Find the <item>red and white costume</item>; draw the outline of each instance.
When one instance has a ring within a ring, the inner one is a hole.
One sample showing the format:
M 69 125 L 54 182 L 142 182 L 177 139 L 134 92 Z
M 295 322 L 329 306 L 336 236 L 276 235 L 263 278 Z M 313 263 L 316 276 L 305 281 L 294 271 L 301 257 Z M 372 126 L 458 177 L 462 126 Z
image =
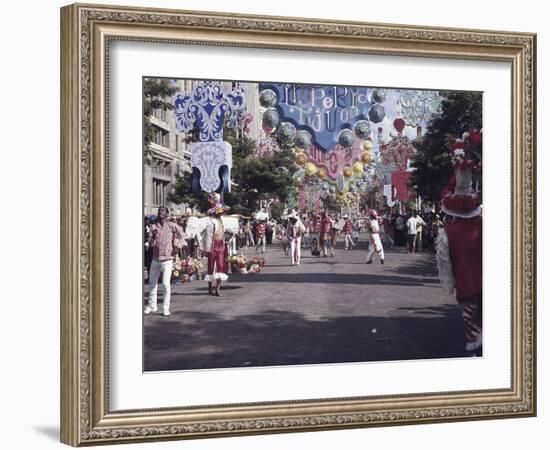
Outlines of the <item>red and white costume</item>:
M 371 211 L 369 219 L 367 221 L 367 226 L 370 236 L 370 242 L 369 249 L 367 255 L 367 263 L 373 262 L 373 257 L 375 252 L 377 253 L 382 263 L 384 262 L 384 251 L 382 243 L 380 237 L 380 226 L 378 217 L 376 211 Z
M 478 167 L 466 157 L 462 146 L 456 146 L 455 151 L 455 176 L 442 194 L 442 211 L 451 218 L 438 233 L 436 245 L 438 269 L 441 282 L 444 289 L 450 294 L 455 293 L 457 302 L 460 307 L 464 321 L 467 351 L 475 351 L 482 346 L 482 219 L 478 193 L 472 190 L 472 170 Z

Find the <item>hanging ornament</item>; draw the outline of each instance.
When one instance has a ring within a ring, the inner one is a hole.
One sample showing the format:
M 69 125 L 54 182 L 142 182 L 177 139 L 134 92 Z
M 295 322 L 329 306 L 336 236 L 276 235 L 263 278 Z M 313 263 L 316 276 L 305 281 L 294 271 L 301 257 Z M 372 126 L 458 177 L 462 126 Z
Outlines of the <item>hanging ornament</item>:
M 318 170 L 317 175 L 318 173 L 319 178 L 323 179 L 327 177 L 327 169 L 323 167 L 319 167 Z
M 367 140 L 363 142 L 362 146 L 364 151 L 369 151 L 373 148 L 373 144 L 371 140 Z
M 306 163 L 307 159 L 307 158 L 304 153 L 300 153 L 296 155 L 295 163 L 300 166 L 302 166 Z
M 345 148 L 347 148 L 351 147 L 353 143 L 353 139 L 354 139 L 352 130 L 345 128 L 347 129 L 342 129 L 339 133 L 338 137 L 338 141 L 341 146 Z
M 270 108 L 276 105 L 277 101 L 277 97 L 275 92 L 273 90 L 269 89 L 264 89 L 260 94 L 259 99 L 260 105 L 266 108 Z
M 354 128 L 354 132 L 356 136 L 360 139 L 365 139 L 369 136 L 370 132 L 370 123 L 366 120 L 360 120 L 355 123 Z
M 353 165 L 353 172 L 358 175 L 362 174 L 364 170 L 363 167 L 363 163 L 359 161 L 356 161 Z
M 292 123 L 288 122 L 283 122 L 280 126 L 278 131 L 278 135 L 284 145 L 290 145 L 293 143 L 296 136 L 296 127 Z
M 344 176 L 344 177 L 348 178 L 352 176 L 353 172 L 351 168 L 349 167 L 345 167 L 342 172 Z
M 363 152 L 361 156 L 361 161 L 365 164 L 369 164 L 372 162 L 373 158 L 370 152 Z
M 371 97 L 373 102 L 377 103 L 381 103 L 385 101 L 387 92 L 385 89 L 374 89 Z
M 384 118 L 386 114 L 385 115 L 385 110 L 383 106 L 379 104 L 376 104 L 372 105 L 368 112 L 368 114 L 369 118 L 372 122 L 377 123 L 381 122 Z
M 396 118 L 393 123 L 394 128 L 401 134 L 405 126 L 405 122 L 404 119 L 400 118 Z
M 296 133 L 295 142 L 296 147 L 303 149 L 305 149 L 310 148 L 312 144 L 311 140 L 312 140 L 311 134 L 306 130 L 301 130 Z
M 270 128 L 272 129 L 276 128 L 279 123 L 279 115 L 278 111 L 274 108 L 270 108 L 265 111 L 264 112 L 262 118 L 262 127 L 266 128 Z
M 317 168 L 313 163 L 309 162 L 305 164 L 305 170 L 307 175 L 309 176 L 313 176 L 317 172 Z

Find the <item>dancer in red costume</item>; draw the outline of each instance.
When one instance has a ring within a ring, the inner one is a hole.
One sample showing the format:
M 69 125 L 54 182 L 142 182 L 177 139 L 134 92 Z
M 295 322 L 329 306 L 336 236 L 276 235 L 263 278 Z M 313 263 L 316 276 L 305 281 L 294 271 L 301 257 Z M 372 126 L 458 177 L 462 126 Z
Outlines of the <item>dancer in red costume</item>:
M 229 208 L 223 204 L 220 194 L 212 193 L 209 199 L 212 207 L 208 211 L 209 219 L 202 233 L 201 246 L 201 250 L 206 253 L 208 259 L 207 272 L 205 279 L 208 283 L 208 288 L 209 295 L 222 296 L 221 291 L 221 287 L 222 281 L 228 280 L 228 266 L 227 262 L 228 254 L 228 248 L 225 239 L 225 229 L 221 217 Z M 212 287 L 214 282 L 216 283 L 215 288 Z
M 436 247 L 439 272 L 442 285 L 450 294 L 454 292 L 462 313 L 465 329 L 466 343 L 466 350 L 474 356 L 481 356 L 482 340 L 482 219 L 479 193 L 472 188 L 472 172 L 480 169 L 480 165 L 475 161 L 480 155 L 465 149 L 465 144 L 469 145 L 468 141 L 453 144 L 455 174 L 442 195 L 442 211 L 448 216 L 445 224 L 438 234 Z

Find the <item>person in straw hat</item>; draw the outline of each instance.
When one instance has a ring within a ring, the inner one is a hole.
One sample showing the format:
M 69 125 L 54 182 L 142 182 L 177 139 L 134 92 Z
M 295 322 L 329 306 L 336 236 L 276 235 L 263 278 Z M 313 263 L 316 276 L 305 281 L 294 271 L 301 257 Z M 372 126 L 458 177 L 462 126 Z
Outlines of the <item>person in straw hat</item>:
M 200 248 L 207 256 L 207 274 L 204 280 L 208 282 L 208 291 L 209 295 L 222 296 L 221 291 L 222 282 L 228 280 L 228 265 L 227 261 L 228 255 L 228 248 L 225 239 L 225 231 L 221 216 L 230 209 L 224 205 L 220 193 L 212 193 L 209 198 L 212 207 L 207 211 L 209 218 L 201 236 Z M 215 283 L 215 289 L 212 284 Z
M 466 350 L 473 356 L 481 356 L 482 340 L 482 222 L 480 193 L 475 191 L 472 186 L 472 173 L 481 169 L 479 154 L 465 146 L 471 143 L 468 138 L 465 142 L 461 141 L 453 143 L 453 164 L 455 172 L 448 185 L 443 191 L 441 201 L 441 209 L 448 216 L 444 227 L 439 230 L 436 243 L 436 255 L 440 279 L 443 288 L 450 294 L 454 293 L 463 317 L 466 341 Z M 480 132 L 471 132 L 476 134 L 475 142 L 481 142 L 477 137 Z

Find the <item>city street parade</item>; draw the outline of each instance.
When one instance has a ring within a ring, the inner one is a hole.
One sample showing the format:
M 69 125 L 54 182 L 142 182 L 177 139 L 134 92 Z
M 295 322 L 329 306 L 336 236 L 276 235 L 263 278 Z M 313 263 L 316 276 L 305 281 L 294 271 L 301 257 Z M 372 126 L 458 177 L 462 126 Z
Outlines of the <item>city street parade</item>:
M 144 371 L 156 371 L 473 357 L 482 357 L 482 93 L 355 86 L 147 78 L 143 80 L 144 127 L 143 250 Z

